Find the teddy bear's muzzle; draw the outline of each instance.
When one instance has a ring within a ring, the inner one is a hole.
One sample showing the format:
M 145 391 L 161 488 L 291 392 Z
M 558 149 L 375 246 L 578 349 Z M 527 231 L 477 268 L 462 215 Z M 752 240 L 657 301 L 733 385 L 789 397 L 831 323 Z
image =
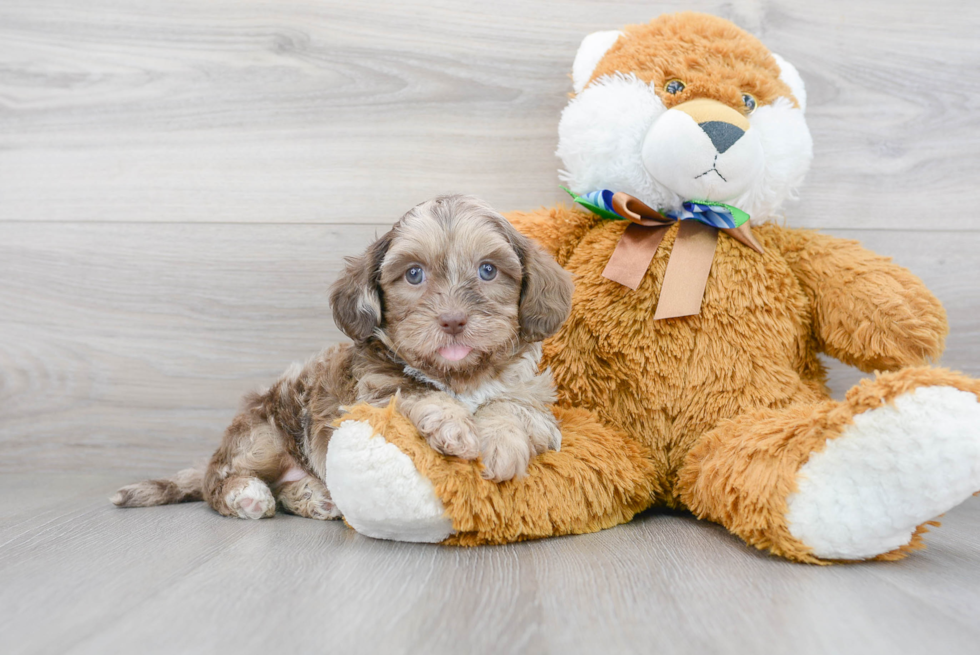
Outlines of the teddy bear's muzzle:
M 749 130 L 750 124 L 746 116 L 728 106 L 716 101 L 702 98 L 688 101 L 675 106 L 673 110 L 681 112 L 691 117 L 697 124 L 709 137 L 718 153 L 724 153 Z
M 696 99 L 679 104 L 665 112 L 651 127 L 644 142 L 642 155 L 645 167 L 655 179 L 685 200 L 701 200 L 724 201 L 732 200 L 751 189 L 758 179 L 764 164 L 762 145 L 746 116 L 716 100 Z

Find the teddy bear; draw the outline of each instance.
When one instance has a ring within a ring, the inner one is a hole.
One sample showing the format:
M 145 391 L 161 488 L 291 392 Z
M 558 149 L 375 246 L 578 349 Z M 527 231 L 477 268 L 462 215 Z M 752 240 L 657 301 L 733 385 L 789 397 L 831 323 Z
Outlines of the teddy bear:
M 922 536 L 934 519 L 980 490 L 980 381 L 928 364 L 940 356 L 948 329 L 942 305 L 911 272 L 853 242 L 780 224 L 778 210 L 803 180 L 812 156 L 804 84 L 795 67 L 727 20 L 703 14 L 681 13 L 584 37 L 572 67 L 573 92 L 559 122 L 560 178 L 574 200 L 568 204 L 507 215 L 519 230 L 545 247 L 575 278 L 571 316 L 545 344 L 542 365 L 552 368 L 559 399 L 554 411 L 562 427 L 562 449 L 536 456 L 524 477 L 498 484 L 482 479 L 479 465 L 433 452 L 394 407 L 354 406 L 340 422 L 327 451 L 326 482 L 348 525 L 371 537 L 461 545 L 493 544 L 594 531 L 622 524 L 651 506 L 685 509 L 701 519 L 717 522 L 750 545 L 794 561 L 809 563 L 901 558 L 924 545 Z M 876 376 L 862 381 L 840 401 L 830 399 L 821 352 Z

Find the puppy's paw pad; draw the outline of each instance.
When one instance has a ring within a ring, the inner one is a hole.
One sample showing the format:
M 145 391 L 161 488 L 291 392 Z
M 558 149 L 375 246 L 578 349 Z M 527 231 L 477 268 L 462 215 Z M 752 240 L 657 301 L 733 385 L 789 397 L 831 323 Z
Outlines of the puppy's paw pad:
M 274 516 L 276 504 L 271 491 L 267 485 L 256 478 L 251 478 L 243 487 L 230 491 L 226 497 L 226 503 L 239 518 L 248 519 L 257 519 Z
M 239 503 L 240 509 L 250 516 L 256 515 L 260 515 L 264 510 L 259 499 L 249 498 L 240 498 Z

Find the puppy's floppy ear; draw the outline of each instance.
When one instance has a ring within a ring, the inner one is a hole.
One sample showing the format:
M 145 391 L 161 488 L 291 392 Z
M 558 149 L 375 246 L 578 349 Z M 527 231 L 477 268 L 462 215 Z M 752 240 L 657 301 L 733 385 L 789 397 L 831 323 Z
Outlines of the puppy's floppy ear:
M 381 327 L 383 316 L 383 299 L 380 287 L 380 267 L 392 240 L 394 231 L 392 229 L 371 245 L 364 254 L 353 257 L 347 257 L 345 269 L 340 277 L 331 287 L 330 302 L 335 323 L 345 335 L 356 342 L 364 341 L 371 336 L 376 328 Z
M 574 289 L 571 274 L 564 269 L 537 244 L 521 234 L 507 222 L 508 237 L 522 263 L 523 271 L 519 310 L 520 337 L 528 342 L 540 341 L 556 333 L 568 317 L 571 309 L 572 294 Z

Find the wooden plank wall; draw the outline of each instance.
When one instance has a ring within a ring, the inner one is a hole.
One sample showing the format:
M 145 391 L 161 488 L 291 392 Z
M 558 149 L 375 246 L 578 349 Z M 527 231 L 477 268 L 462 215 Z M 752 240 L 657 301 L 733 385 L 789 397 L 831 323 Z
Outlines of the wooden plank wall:
M 786 207 L 787 222 L 861 240 L 918 273 L 947 305 L 952 330 L 943 364 L 980 375 L 980 229 L 977 175 L 980 167 L 980 7 L 972 0 L 895 0 L 616 2 L 506 0 L 501 2 L 261 0 L 6 0 L 0 4 L 0 471 L 89 469 L 162 472 L 209 453 L 243 393 L 267 380 L 289 363 L 341 338 L 328 316 L 325 290 L 345 256 L 358 251 L 414 203 L 440 192 L 463 191 L 482 196 L 504 212 L 561 201 L 554 155 L 557 119 L 570 89 L 568 73 L 578 42 L 587 32 L 648 20 L 660 12 L 694 8 L 733 19 L 797 65 L 808 86 L 815 162 L 799 201 Z M 839 396 L 858 376 L 837 365 L 831 380 Z

